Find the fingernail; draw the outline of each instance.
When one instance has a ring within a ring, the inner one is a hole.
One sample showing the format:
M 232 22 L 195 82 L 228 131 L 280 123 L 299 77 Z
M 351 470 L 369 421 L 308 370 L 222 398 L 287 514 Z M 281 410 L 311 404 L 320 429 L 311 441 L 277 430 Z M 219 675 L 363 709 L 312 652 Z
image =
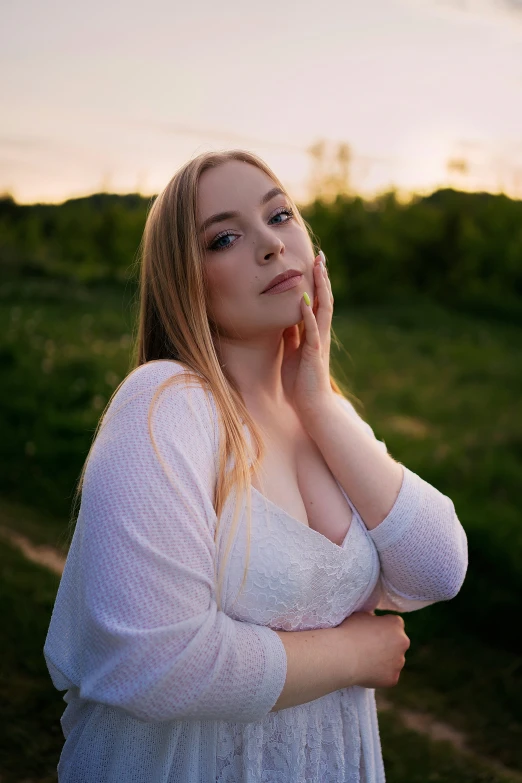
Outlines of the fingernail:
M 308 294 L 306 291 L 303 293 L 303 297 L 305 301 L 305 302 L 309 307 L 310 305 L 310 299 Z
M 326 265 L 326 258 L 324 252 L 321 250 L 320 249 L 319 254 L 321 257 L 321 258 L 323 265 Z

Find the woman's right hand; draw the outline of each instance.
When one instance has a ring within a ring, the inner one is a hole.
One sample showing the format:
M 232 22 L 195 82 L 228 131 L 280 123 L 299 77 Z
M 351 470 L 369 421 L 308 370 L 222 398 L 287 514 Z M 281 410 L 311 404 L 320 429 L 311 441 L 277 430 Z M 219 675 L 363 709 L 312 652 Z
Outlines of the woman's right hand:
M 356 685 L 368 688 L 383 688 L 395 686 L 398 682 L 400 674 L 405 663 L 405 652 L 410 646 L 410 641 L 404 630 L 404 621 L 401 616 L 392 614 L 378 616 L 368 612 L 355 612 L 337 626 L 340 634 L 340 649 L 346 652 L 348 685 Z

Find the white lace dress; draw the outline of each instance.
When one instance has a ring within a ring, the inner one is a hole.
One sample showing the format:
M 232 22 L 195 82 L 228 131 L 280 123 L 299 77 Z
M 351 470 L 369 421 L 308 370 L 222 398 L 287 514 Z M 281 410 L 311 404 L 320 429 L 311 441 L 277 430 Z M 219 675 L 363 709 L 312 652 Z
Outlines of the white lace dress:
M 212 502 L 217 467 L 218 431 L 214 400 L 200 389 L 164 391 L 154 415 L 154 435 L 164 466 L 159 463 L 147 429 L 147 407 L 163 380 L 184 369 L 176 362 L 158 361 L 143 365 L 126 379 L 113 400 L 90 455 L 77 525 L 56 600 L 44 651 L 51 677 L 68 705 L 61 719 L 65 742 L 57 769 L 61 783 L 379 783 L 385 780 L 373 689 L 349 687 L 296 707 L 270 712 L 286 681 L 285 647 L 273 629 L 302 630 L 336 626 L 354 611 L 384 608 L 407 612 L 457 595 L 467 570 L 467 540 L 451 500 L 404 466 L 403 484 L 391 512 L 379 526 L 369 532 L 344 491 L 354 517 L 341 547 L 292 517 L 252 487 L 252 520 L 249 569 L 244 590 L 238 595 L 245 563 L 247 518 L 244 503 L 226 572 L 223 612 L 216 609 L 215 570 L 227 538 L 236 493 L 227 500 L 222 537 L 214 544 L 215 518 Z M 373 438 L 373 433 L 347 400 L 338 400 Z

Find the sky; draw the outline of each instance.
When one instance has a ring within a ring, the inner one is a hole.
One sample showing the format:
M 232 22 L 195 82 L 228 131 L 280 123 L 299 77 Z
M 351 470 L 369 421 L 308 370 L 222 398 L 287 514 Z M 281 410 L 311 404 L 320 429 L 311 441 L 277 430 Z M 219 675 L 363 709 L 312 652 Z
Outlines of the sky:
M 351 145 L 350 187 L 368 196 L 393 187 L 404 192 L 426 192 L 447 185 L 473 190 L 503 191 L 522 199 L 522 0 L 287 0 L 283 3 L 201 0 L 144 0 L 72 2 L 67 0 L 4 0 L 0 11 L 0 193 L 11 193 L 19 203 L 56 202 L 100 191 L 158 193 L 185 161 L 204 151 L 241 146 L 258 154 L 269 164 L 299 202 L 310 197 L 311 146 L 323 139 L 330 152 L 341 142 Z M 464 160 L 467 166 L 448 166 L 448 160 Z

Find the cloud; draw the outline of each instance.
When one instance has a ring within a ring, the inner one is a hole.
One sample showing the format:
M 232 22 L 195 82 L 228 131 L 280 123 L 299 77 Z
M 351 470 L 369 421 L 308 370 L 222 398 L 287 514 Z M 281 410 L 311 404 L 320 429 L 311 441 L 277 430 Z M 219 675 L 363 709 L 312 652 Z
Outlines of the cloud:
M 507 9 L 513 11 L 517 12 L 522 13 L 522 0 L 502 0 L 503 5 L 507 7 Z
M 518 39 L 522 33 L 522 0 L 398 0 L 404 5 L 408 6 L 416 11 L 420 8 L 441 17 L 468 24 L 472 22 L 481 25 L 496 26 L 514 34 Z
M 449 8 L 462 13 L 481 16 L 504 15 L 516 15 L 520 14 L 522 19 L 522 0 L 429 0 L 434 5 Z

